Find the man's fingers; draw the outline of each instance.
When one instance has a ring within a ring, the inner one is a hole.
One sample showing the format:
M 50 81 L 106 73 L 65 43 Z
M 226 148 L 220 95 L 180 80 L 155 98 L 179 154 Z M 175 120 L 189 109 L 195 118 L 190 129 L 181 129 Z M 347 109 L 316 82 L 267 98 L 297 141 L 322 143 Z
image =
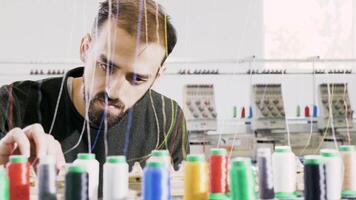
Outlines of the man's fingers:
M 49 135 L 47 135 L 47 140 L 49 141 L 49 145 L 47 150 L 47 154 L 55 157 L 56 161 L 57 168 L 59 169 L 65 164 L 65 160 L 64 157 L 60 143 L 56 140 L 55 140 L 53 136 Z
M 30 157 L 31 153 L 31 144 L 32 146 L 32 150 L 36 152 L 36 157 L 40 158 L 46 155 L 51 155 L 55 157 L 56 161 L 56 165 L 59 170 L 65 163 L 65 160 L 60 143 L 51 135 L 46 134 L 40 124 L 33 124 L 23 129 L 15 128 L 8 132 L 0 141 L 0 159 L 1 163 L 5 162 L 11 154 L 13 154 L 15 149 L 19 149 L 21 154 L 26 155 L 24 156 Z
M 4 136 L 4 137 L 0 142 L 0 153 L 4 155 L 6 155 L 4 154 L 10 155 L 14 149 L 13 149 L 10 147 L 14 147 L 15 144 L 19 147 L 20 151 L 21 154 L 26 156 L 29 157 L 30 155 L 30 142 L 29 140 L 22 130 L 23 129 L 18 128 L 14 128 Z
M 46 135 L 44 131 L 42 126 L 39 124 L 33 124 L 23 129 L 25 133 L 29 139 L 34 141 L 36 146 L 36 157 L 39 158 L 45 155 L 46 155 L 49 143 L 50 142 L 46 141 Z
M 55 140 L 56 152 L 57 152 L 56 154 L 57 164 L 57 168 L 60 169 L 64 166 L 66 162 L 65 161 L 64 155 L 60 144 L 57 140 Z

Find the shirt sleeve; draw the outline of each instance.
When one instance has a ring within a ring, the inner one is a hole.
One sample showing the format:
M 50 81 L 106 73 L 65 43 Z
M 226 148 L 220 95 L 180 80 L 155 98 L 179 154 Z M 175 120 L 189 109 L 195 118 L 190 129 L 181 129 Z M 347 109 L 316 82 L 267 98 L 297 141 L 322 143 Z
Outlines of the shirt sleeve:
M 190 149 L 189 146 L 189 139 L 187 130 L 186 126 L 186 122 L 183 111 L 182 110 L 178 105 L 179 104 L 175 104 L 175 121 L 174 126 L 175 126 L 169 139 L 168 145 L 169 151 L 170 151 L 175 170 L 178 170 L 182 161 L 185 159 L 187 154 L 189 154 Z
M 10 130 L 16 127 L 22 127 L 22 123 L 24 114 L 26 110 L 25 107 L 28 100 L 28 94 L 31 92 L 24 82 L 16 82 L 9 85 L 5 85 L 0 88 L 0 139 Z
M 4 136 L 8 131 L 9 126 L 11 123 L 8 116 L 10 112 L 11 107 L 9 104 L 9 97 L 12 95 L 9 95 L 9 92 L 11 92 L 11 88 L 9 85 L 5 85 L 0 88 L 0 138 L 4 137 Z

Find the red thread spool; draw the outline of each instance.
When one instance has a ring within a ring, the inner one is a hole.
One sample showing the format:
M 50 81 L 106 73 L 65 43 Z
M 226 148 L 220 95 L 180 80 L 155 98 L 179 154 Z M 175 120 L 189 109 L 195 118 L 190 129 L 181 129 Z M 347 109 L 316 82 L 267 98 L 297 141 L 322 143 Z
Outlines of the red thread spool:
M 7 165 L 7 168 L 9 180 L 10 200 L 29 200 L 30 198 L 30 165 L 27 161 L 27 157 L 20 155 L 12 155 L 14 156 L 10 156 L 10 161 Z
M 210 184 L 210 193 L 224 193 L 228 192 L 228 161 L 226 149 L 225 149 L 213 148 L 215 149 L 211 149 L 211 155 L 209 159 L 209 170 Z
M 245 118 L 246 114 L 245 107 L 242 107 L 241 114 L 241 118 Z
M 304 110 L 305 117 L 310 117 L 310 110 L 308 106 L 306 106 Z

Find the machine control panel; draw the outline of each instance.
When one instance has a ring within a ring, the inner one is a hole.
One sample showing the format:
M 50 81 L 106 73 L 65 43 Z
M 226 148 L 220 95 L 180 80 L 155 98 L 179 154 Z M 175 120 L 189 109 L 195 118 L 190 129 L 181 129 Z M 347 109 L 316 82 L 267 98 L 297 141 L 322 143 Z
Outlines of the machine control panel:
M 190 84 L 184 86 L 183 96 L 184 100 L 183 109 L 186 117 L 188 130 L 193 131 L 199 131 L 216 130 L 217 126 L 217 115 L 215 101 L 214 90 L 214 86 L 210 84 Z
M 254 117 L 252 121 L 252 129 L 256 130 L 261 129 L 285 129 L 285 113 L 284 106 L 283 102 L 282 89 L 280 84 L 257 84 L 252 86 L 252 98 L 251 96 L 252 101 L 253 115 Z

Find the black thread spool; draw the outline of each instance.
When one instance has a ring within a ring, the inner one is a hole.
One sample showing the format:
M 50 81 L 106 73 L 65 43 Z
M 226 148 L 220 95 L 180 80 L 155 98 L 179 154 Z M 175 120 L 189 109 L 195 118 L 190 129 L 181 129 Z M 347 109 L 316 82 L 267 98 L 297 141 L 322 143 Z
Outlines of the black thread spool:
M 305 156 L 304 165 L 304 192 L 305 200 L 326 200 L 326 176 L 325 165 L 322 160 L 323 159 L 319 156 Z
M 88 174 L 85 169 L 81 167 L 76 165 L 73 165 L 69 167 L 69 168 L 65 178 L 65 199 L 68 200 L 89 200 L 89 190 L 88 192 L 89 179 Z
M 53 156 L 46 156 L 42 158 L 40 158 L 40 164 L 38 168 L 38 184 L 39 182 L 38 189 L 38 200 L 55 200 L 57 199 L 56 194 L 56 173 L 55 160 Z
M 261 148 L 257 150 L 257 161 L 258 173 L 259 193 L 259 198 L 262 199 L 274 199 L 275 194 L 274 193 L 272 169 L 272 162 L 271 153 L 272 155 L 271 149 L 267 148 Z

